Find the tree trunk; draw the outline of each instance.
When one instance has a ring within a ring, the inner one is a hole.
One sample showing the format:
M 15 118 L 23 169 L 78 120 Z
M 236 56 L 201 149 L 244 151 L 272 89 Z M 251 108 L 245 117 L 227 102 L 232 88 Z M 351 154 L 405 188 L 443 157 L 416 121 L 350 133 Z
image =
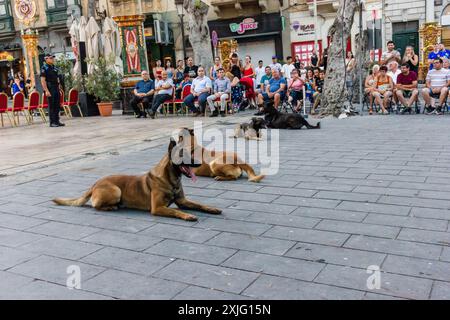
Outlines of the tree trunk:
M 209 29 L 207 21 L 207 17 L 209 6 L 200 0 L 184 0 L 184 7 L 186 11 L 189 39 L 194 52 L 194 62 L 196 65 L 200 65 L 205 68 L 206 75 L 209 71 L 209 70 L 213 63 L 213 58 L 211 46 L 211 42 Z
M 347 40 L 351 33 L 355 12 L 358 6 L 358 0 L 340 0 L 340 4 L 335 21 L 330 28 L 329 34 L 331 37 L 331 42 L 328 54 L 329 57 L 326 76 L 324 85 L 321 116 L 332 115 L 336 117 L 340 116 L 342 104 L 346 101 L 347 94 L 345 85 L 346 71 L 345 59 L 346 57 L 346 48 Z
M 368 73 L 367 64 L 369 59 L 369 55 L 367 49 L 367 40 L 368 42 L 367 32 L 363 31 L 362 47 L 359 33 L 355 38 L 356 65 L 354 69 L 354 82 L 353 89 L 354 87 L 353 99 L 352 103 L 359 103 L 360 87 L 359 83 L 360 83 L 360 72 L 362 73 L 363 91 L 364 89 L 364 82 L 366 77 Z

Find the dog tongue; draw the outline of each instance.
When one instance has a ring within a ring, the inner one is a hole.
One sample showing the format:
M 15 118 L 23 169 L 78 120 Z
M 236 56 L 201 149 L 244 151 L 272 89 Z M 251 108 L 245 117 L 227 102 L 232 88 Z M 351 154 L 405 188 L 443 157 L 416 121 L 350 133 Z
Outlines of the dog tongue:
M 191 176 L 191 178 L 192 182 L 196 183 L 197 179 L 197 177 L 193 171 L 192 168 L 188 167 L 190 169 L 188 169 Z

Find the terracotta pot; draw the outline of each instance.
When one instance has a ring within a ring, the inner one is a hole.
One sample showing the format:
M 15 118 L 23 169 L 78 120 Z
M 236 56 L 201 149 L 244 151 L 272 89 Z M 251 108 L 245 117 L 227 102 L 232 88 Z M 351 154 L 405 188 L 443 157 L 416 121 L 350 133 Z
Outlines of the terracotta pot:
M 99 111 L 101 116 L 111 116 L 112 114 L 112 112 L 113 102 L 99 102 L 101 103 L 97 103 Z

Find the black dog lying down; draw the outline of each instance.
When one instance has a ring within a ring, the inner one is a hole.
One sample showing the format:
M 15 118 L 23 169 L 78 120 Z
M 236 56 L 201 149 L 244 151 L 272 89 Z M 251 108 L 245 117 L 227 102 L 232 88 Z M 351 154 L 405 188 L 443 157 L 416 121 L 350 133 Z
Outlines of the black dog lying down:
M 265 103 L 264 108 L 265 118 L 268 128 L 281 129 L 301 129 L 304 125 L 308 129 L 320 129 L 320 121 L 314 126 L 310 125 L 301 114 L 297 113 L 282 113 L 275 109 L 272 103 Z

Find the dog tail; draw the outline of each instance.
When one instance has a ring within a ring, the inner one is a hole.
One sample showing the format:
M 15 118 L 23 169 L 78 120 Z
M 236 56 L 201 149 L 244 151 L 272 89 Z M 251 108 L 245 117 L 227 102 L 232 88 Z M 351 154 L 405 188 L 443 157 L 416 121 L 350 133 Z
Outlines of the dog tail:
M 80 207 L 84 205 L 84 204 L 88 202 L 92 194 L 92 188 L 91 188 L 86 192 L 81 196 L 82 197 L 71 199 L 58 198 L 51 200 L 55 203 L 59 205 Z
M 259 182 L 266 176 L 262 175 L 257 175 L 251 166 L 245 163 L 243 164 L 238 164 L 239 168 L 246 172 L 248 176 L 248 181 L 255 182 Z

